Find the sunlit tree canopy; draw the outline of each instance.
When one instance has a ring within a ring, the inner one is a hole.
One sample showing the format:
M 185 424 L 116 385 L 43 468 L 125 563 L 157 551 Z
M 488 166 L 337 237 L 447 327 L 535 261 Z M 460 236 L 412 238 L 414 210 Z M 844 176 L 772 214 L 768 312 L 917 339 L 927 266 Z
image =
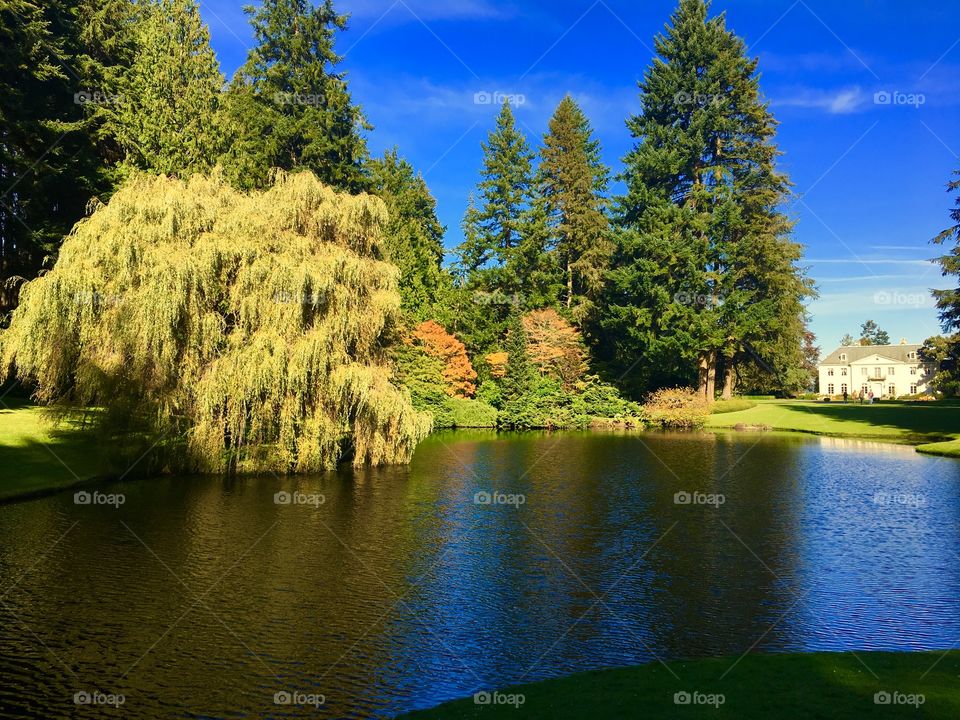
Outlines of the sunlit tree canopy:
M 38 400 L 70 407 L 99 406 L 102 425 L 115 430 L 137 428 L 180 449 L 176 469 L 304 472 L 332 467 L 348 449 L 355 464 L 405 462 L 430 426 L 429 416 L 413 411 L 408 393 L 394 384 L 386 351 L 395 338 L 400 305 L 396 268 L 380 259 L 385 207 L 376 197 L 337 194 L 309 173 L 278 175 L 274 185 L 263 192 L 240 193 L 215 174 L 184 180 L 137 175 L 73 230 L 64 243 L 56 267 L 24 288 L 21 302 L 3 339 L 3 355 L 21 377 L 36 381 Z

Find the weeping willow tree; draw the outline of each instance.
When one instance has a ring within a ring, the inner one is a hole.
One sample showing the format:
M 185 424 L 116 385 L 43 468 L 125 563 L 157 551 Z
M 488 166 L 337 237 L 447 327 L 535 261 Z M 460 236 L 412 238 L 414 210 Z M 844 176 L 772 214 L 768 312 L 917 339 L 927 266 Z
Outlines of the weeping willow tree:
M 336 193 L 307 172 L 277 177 L 273 186 L 262 192 L 242 193 L 230 188 L 219 174 L 182 180 L 138 175 L 72 230 L 52 271 L 27 285 L 3 341 L 3 357 L 21 377 L 36 383 L 38 401 L 66 408 L 98 407 L 99 424 L 115 435 L 136 433 L 175 447 L 172 469 L 306 472 L 332 467 L 347 449 L 356 465 L 406 462 L 430 426 L 429 416 L 413 410 L 408 393 L 393 383 L 386 350 L 394 341 L 400 303 L 396 268 L 380 259 L 381 227 L 387 219 L 384 205 L 377 198 Z

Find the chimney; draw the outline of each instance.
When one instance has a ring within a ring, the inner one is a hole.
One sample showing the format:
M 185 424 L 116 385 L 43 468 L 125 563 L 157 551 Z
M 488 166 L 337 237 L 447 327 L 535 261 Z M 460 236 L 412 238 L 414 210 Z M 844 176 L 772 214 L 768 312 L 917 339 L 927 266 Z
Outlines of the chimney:
M 908 344 L 906 339 L 905 338 L 901 338 L 899 343 L 902 347 L 902 345 L 906 345 Z

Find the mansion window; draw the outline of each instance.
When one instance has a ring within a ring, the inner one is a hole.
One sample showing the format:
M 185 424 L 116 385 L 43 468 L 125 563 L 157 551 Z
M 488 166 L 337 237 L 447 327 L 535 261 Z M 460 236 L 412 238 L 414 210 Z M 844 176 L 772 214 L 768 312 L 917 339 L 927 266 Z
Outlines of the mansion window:
M 828 369 L 827 374 L 829 377 L 833 377 L 834 375 L 834 370 L 835 369 L 832 368 Z
M 892 376 L 895 375 L 895 367 L 889 367 L 888 370 L 888 376 Z
M 915 360 L 917 356 L 916 352 L 911 351 L 907 354 L 907 358 L 911 360 Z
M 842 384 L 841 387 L 841 394 L 845 395 L 848 394 L 848 385 L 846 384 Z
M 894 385 L 889 385 L 888 388 L 888 395 L 891 397 L 896 397 L 896 386 Z
M 835 393 L 835 388 L 834 384 L 829 384 L 828 387 L 828 394 L 830 395 L 834 395 Z
M 911 384 L 910 387 L 910 393 L 914 395 L 917 394 L 918 386 L 915 384 Z
M 865 367 L 861 369 L 861 372 L 862 376 L 867 376 L 869 375 L 869 371 L 868 368 Z
M 917 373 L 917 368 L 915 367 L 911 367 L 910 370 L 910 375 L 916 375 Z
M 864 396 L 868 394 L 869 390 L 869 386 L 867 384 L 863 384 L 861 389 L 862 393 Z
M 840 354 L 839 356 L 839 360 L 842 361 L 846 361 L 847 359 L 847 355 L 845 354 Z

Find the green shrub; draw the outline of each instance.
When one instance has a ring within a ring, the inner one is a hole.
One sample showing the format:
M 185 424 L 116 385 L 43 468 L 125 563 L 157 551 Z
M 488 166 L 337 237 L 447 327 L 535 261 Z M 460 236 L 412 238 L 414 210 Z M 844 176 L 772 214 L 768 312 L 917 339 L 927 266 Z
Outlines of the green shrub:
M 449 397 L 446 404 L 448 409 L 452 427 L 463 428 L 481 428 L 496 427 L 498 415 L 497 409 L 482 400 L 466 399 Z
M 669 388 L 658 390 L 650 395 L 644 407 L 647 415 L 652 423 L 664 428 L 685 429 L 699 428 L 703 427 L 710 412 L 706 399 L 694 390 L 687 388 Z
M 757 403 L 746 398 L 734 398 L 730 400 L 719 400 L 715 402 L 711 409 L 711 414 L 720 414 L 736 412 L 752 409 L 756 407 Z

